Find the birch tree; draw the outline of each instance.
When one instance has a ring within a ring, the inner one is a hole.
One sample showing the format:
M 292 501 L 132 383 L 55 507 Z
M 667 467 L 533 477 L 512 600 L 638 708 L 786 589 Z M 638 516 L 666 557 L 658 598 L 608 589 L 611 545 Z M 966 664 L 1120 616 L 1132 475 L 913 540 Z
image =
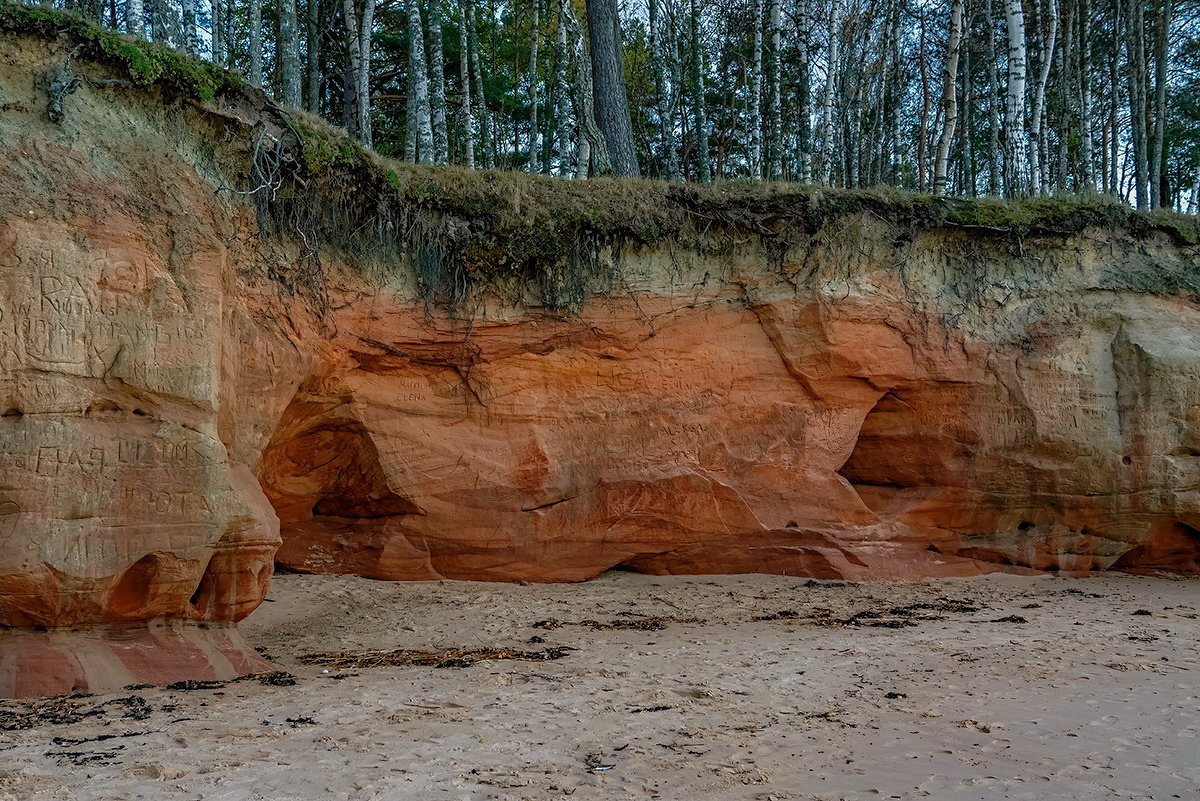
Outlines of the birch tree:
M 145 24 L 145 12 L 143 0 L 126 0 L 125 13 L 125 29 L 128 34 L 140 38 L 145 38 L 146 31 Z
M 1029 192 L 1029 168 L 1028 145 L 1024 120 L 1026 101 L 1026 70 L 1027 58 L 1024 11 L 1021 0 L 1006 0 L 1006 23 L 1008 46 L 1008 69 L 1004 131 L 1005 159 L 1005 191 L 1010 196 L 1023 196 Z
M 262 83 L 263 63 L 262 20 L 262 0 L 249 0 L 249 63 L 247 79 L 252 87 L 261 87 Z
M 467 12 L 468 7 L 465 3 L 460 9 L 459 24 L 460 49 L 459 53 L 460 123 L 463 134 L 462 150 L 463 154 L 463 163 L 470 168 L 475 168 L 475 114 L 472 102 L 470 58 L 470 38 L 468 34 Z
M 281 100 L 284 105 L 299 108 L 302 102 L 301 85 L 301 67 L 298 24 L 296 6 L 296 0 L 279 0 L 279 21 L 277 49 L 279 56 L 281 71 Z
M 447 111 L 443 36 L 443 17 L 441 7 L 442 0 L 428 0 L 428 30 L 430 73 L 430 97 L 433 144 L 433 161 L 438 164 L 447 164 L 449 160 L 449 139 Z
M 953 0 L 950 14 L 948 42 L 943 75 L 943 124 L 937 147 L 934 172 L 933 191 L 934 195 L 945 195 L 948 185 L 948 169 L 950 148 L 958 121 L 958 67 L 963 25 L 963 0 Z
M 528 74 L 528 92 L 530 111 L 530 132 L 528 146 L 528 155 L 529 173 L 540 173 L 539 154 L 538 103 L 539 99 L 538 86 L 538 54 L 540 35 L 540 10 L 541 0 L 532 0 L 531 41 Z
M 762 105 L 764 56 L 763 51 L 763 32 L 765 20 L 765 0 L 755 0 L 753 59 L 749 122 L 750 143 L 749 160 L 750 173 L 753 178 L 763 177 L 763 125 L 761 109 Z
M 420 13 L 419 0 L 407 0 L 409 28 L 409 91 L 411 120 L 409 129 L 415 133 L 415 152 L 412 159 L 423 164 L 432 164 L 434 160 L 434 146 L 431 116 L 431 107 L 428 71 L 424 46 L 424 28 Z

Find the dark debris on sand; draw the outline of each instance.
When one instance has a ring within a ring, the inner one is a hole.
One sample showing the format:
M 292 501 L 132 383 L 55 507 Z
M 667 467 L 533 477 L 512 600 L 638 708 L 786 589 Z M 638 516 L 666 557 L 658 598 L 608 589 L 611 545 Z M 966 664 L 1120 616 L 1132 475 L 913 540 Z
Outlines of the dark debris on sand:
M 507 648 L 449 649 L 442 651 L 411 650 L 357 651 L 312 653 L 300 656 L 300 661 L 307 664 L 322 665 L 339 669 L 391 666 L 428 666 L 442 668 L 464 668 L 481 661 L 504 660 L 533 661 L 551 661 L 563 658 L 571 651 L 576 649 L 564 646 L 532 651 L 525 651 Z
M 149 718 L 153 710 L 143 697 L 136 695 L 112 699 L 97 703 L 88 694 L 62 696 L 18 702 L 10 706 L 0 707 L 0 730 L 17 730 L 28 729 L 43 725 L 59 725 L 78 723 L 86 718 L 115 714 L 123 719 L 142 720 Z

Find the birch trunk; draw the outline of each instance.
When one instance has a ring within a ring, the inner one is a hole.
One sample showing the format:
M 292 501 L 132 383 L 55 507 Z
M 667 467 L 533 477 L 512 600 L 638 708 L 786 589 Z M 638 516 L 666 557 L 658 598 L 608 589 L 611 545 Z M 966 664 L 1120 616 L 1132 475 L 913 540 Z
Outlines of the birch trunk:
M 528 90 L 530 109 L 530 133 L 528 147 L 529 172 L 532 174 L 541 172 L 539 154 L 538 106 L 539 98 L 538 55 L 540 35 L 540 12 L 541 0 L 532 0 L 531 42 L 528 75 L 529 86 Z
M 480 146 L 483 166 L 488 169 L 494 167 L 494 154 L 492 150 L 492 122 L 486 101 L 479 55 L 479 45 L 475 17 L 475 3 L 468 1 L 465 8 L 470 46 L 471 68 L 475 88 L 474 95 L 477 116 L 479 121 Z
M 767 127 L 766 138 L 768 165 L 769 171 L 767 176 L 772 180 L 782 179 L 783 161 L 781 136 L 782 118 L 781 82 L 781 37 L 781 0 L 770 0 L 770 8 L 768 17 L 770 49 L 769 53 L 767 83 Z
M 689 0 L 689 29 L 694 133 L 698 176 L 700 181 L 706 183 L 711 180 L 711 165 L 709 159 L 709 143 L 706 99 L 704 54 L 700 39 L 700 8 L 698 0 Z
M 943 80 L 943 123 L 935 158 L 933 189 L 934 195 L 945 195 L 948 185 L 948 164 L 950 147 L 954 137 L 958 119 L 958 66 L 963 24 L 963 0 L 953 0 L 950 18 L 950 26 Z
M 673 181 L 680 180 L 678 147 L 675 139 L 680 88 L 678 43 L 670 27 L 671 18 L 669 0 L 649 0 L 651 36 L 651 49 L 656 90 L 659 127 L 659 151 L 664 177 Z
M 1044 121 L 1046 88 L 1057 44 L 1058 22 L 1058 7 L 1057 0 L 1048 0 L 1047 17 L 1047 28 L 1039 55 L 1040 67 L 1033 89 L 1032 111 L 1030 116 L 1031 130 L 1030 137 L 1032 145 L 1030 152 L 1030 161 L 1031 191 L 1035 194 L 1041 193 L 1046 182 L 1045 165 L 1047 147 Z
M 143 0 L 126 0 L 125 15 L 125 29 L 128 34 L 140 38 L 145 38 L 146 31 L 145 20 L 145 12 Z
M 434 162 L 444 166 L 449 160 L 449 146 L 443 42 L 443 18 L 441 8 L 441 0 L 430 0 L 428 14 L 430 75 L 431 86 L 430 95 Z
M 821 182 L 831 185 L 833 178 L 834 139 L 833 124 L 833 113 L 837 71 L 839 66 L 840 20 L 840 0 L 832 0 L 828 22 L 828 35 L 825 86 L 822 100 L 821 129 Z
M 1024 120 L 1026 101 L 1027 59 L 1024 12 L 1021 0 L 1006 0 L 1006 23 L 1008 46 L 1008 68 L 1005 122 L 1005 189 L 1008 196 L 1013 197 L 1025 196 L 1029 189 L 1029 166 L 1028 145 Z
M 749 164 L 750 176 L 755 179 L 761 179 L 763 175 L 763 124 L 761 110 L 763 91 L 763 30 L 765 22 L 765 0 L 755 0 L 754 42 L 749 122 L 750 132 Z
M 280 61 L 281 71 L 281 100 L 283 105 L 296 108 L 300 107 L 302 101 L 301 90 L 301 68 L 298 25 L 296 7 L 296 0 L 279 0 L 279 40 L 277 44 L 277 57 Z
M 576 154 L 575 175 L 576 179 L 586 179 L 593 169 L 597 173 L 603 173 L 609 169 L 610 162 L 604 139 L 594 116 L 594 105 L 591 64 L 584 46 L 582 29 L 574 13 L 570 0 L 559 0 L 560 24 L 565 26 L 575 79 L 572 84 L 572 102 L 576 123 Z
M 459 25 L 460 52 L 459 59 L 460 92 L 461 96 L 460 119 L 463 134 L 463 161 L 470 168 L 475 168 L 475 118 L 472 102 L 470 59 L 470 39 L 468 35 L 467 8 L 465 4 L 460 10 Z
M 425 58 L 423 27 L 418 0 L 407 0 L 407 6 L 409 29 L 409 89 L 412 100 L 411 108 L 415 127 L 416 139 L 415 161 L 424 164 L 432 164 L 434 160 L 434 149 L 431 116 L 428 66 Z
M 262 0 L 250 0 L 249 7 L 249 52 L 248 81 L 252 87 L 261 87 L 262 83 L 263 63 L 262 19 Z

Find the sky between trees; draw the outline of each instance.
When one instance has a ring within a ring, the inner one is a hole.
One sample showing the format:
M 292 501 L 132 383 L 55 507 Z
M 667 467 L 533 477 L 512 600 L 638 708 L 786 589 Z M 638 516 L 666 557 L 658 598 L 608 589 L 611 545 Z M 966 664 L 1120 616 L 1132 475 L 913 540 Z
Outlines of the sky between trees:
M 639 175 L 686 181 L 785 180 L 853 188 L 887 184 L 931 193 L 1008 196 L 1096 192 L 1117 195 L 1137 206 L 1196 213 L 1200 202 L 1200 0 L 627 0 L 295 0 L 68 0 L 67 7 L 112 28 L 166 43 L 242 72 L 281 102 L 325 117 L 383 154 L 430 164 L 452 163 L 580 178 L 603 174 Z

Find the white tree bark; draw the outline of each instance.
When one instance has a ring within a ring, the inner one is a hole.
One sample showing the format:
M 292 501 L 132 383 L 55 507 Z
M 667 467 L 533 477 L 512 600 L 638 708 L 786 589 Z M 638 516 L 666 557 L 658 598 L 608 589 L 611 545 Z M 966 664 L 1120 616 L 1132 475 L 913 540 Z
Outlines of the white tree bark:
M 460 79 L 461 101 L 460 118 L 463 131 L 463 153 L 464 163 L 471 168 L 475 168 L 475 117 L 472 102 L 470 62 L 469 54 L 470 46 L 470 39 L 468 35 L 467 8 L 464 4 L 460 9 L 459 27 L 460 45 L 459 70 Z
M 449 162 L 449 134 L 448 129 L 444 62 L 441 0 L 430 0 L 428 15 L 430 75 L 431 85 L 431 119 L 433 131 L 433 154 L 435 163 L 443 165 Z
M 772 180 L 782 179 L 783 166 L 782 130 L 782 100 L 781 96 L 782 16 L 780 0 L 770 0 L 768 23 L 770 50 L 769 54 L 766 86 L 767 92 L 766 151 L 768 166 L 766 177 Z
M 528 91 L 530 107 L 530 133 L 528 145 L 528 156 L 529 170 L 531 174 L 540 172 L 538 112 L 539 95 L 538 56 L 540 37 L 540 10 L 541 0 L 532 0 L 531 43 L 528 77 L 529 84 Z
M 298 109 L 302 103 L 301 82 L 301 66 L 299 40 L 299 31 L 297 19 L 296 0 L 280 0 L 279 9 L 280 17 L 278 51 L 277 56 L 280 60 L 282 84 L 281 89 L 281 100 L 284 105 Z
M 821 181 L 826 184 L 832 184 L 834 148 L 833 113 L 836 77 L 839 66 L 839 57 L 841 4 L 840 0 L 831 0 L 828 24 L 828 36 L 826 66 L 826 78 L 822 101 L 821 168 Z
M 1046 143 L 1044 119 L 1046 89 L 1057 43 L 1058 25 L 1058 7 L 1057 0 L 1048 0 L 1047 17 L 1047 27 L 1040 54 L 1040 68 L 1033 89 L 1032 111 L 1030 118 L 1031 127 L 1030 174 L 1031 181 L 1030 188 L 1034 194 L 1040 194 L 1047 183 L 1046 168 Z
M 754 44 L 754 59 L 752 67 L 750 109 L 749 119 L 750 135 L 749 162 L 750 176 L 755 179 L 761 179 L 763 175 L 763 125 L 761 112 L 763 92 L 763 31 L 765 20 L 765 0 L 756 0 L 755 7 Z
M 958 120 L 958 66 L 963 24 L 963 0 L 953 0 L 950 18 L 950 27 L 943 78 L 943 124 L 936 151 L 933 187 L 933 194 L 942 196 L 947 192 L 949 152 Z
M 434 160 L 434 151 L 428 71 L 424 47 L 424 28 L 420 13 L 419 0 L 407 0 L 409 31 L 409 85 L 412 99 L 410 109 L 415 121 L 416 142 L 415 161 L 424 164 L 432 164 Z M 410 122 L 410 131 L 414 123 Z
M 260 88 L 262 84 L 263 62 L 262 22 L 262 0 L 250 0 L 249 7 L 250 26 L 249 39 L 249 73 L 247 77 L 251 86 Z
M 125 10 L 125 28 L 127 33 L 138 38 L 145 38 L 146 31 L 145 24 L 145 12 L 143 0 L 127 0 Z
M 1023 196 L 1028 193 L 1030 178 L 1028 148 L 1024 118 L 1026 108 L 1027 58 L 1024 11 L 1021 0 L 1006 0 L 1006 23 L 1008 43 L 1008 69 L 1005 122 L 1005 163 L 1006 191 L 1009 196 Z

